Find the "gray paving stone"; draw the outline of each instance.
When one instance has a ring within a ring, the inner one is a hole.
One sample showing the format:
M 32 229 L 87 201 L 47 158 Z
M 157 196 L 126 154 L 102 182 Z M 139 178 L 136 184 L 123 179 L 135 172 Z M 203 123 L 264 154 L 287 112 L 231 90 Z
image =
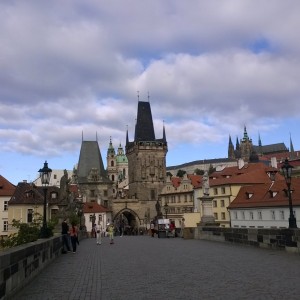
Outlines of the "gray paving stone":
M 148 236 L 126 236 L 115 238 L 115 245 L 110 245 L 108 239 L 104 238 L 102 245 L 97 246 L 94 238 L 81 241 L 76 254 L 70 253 L 59 257 L 13 298 L 20 300 L 45 300 L 68 299 L 73 300 L 92 299 L 110 300 L 149 299 L 209 299 L 300 299 L 300 256 L 293 254 L 289 254 L 284 252 L 223 243 L 195 240 L 152 238 Z

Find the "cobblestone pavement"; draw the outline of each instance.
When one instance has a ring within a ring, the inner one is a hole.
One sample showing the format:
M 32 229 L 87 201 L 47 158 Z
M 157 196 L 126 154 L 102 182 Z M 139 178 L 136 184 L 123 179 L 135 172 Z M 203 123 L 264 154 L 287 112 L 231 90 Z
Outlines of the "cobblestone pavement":
M 39 275 L 13 298 L 18 300 L 75 299 L 125 300 L 130 299 L 162 299 L 166 300 L 173 299 L 272 299 L 300 299 L 300 257 L 295 254 L 246 246 L 199 240 L 185 240 L 181 238 L 152 238 L 148 236 L 125 236 L 115 238 L 115 244 L 110 245 L 108 238 L 104 238 L 101 245 L 96 245 L 96 239 L 88 239 L 81 241 L 76 254 L 70 253 L 62 255 L 53 262 Z

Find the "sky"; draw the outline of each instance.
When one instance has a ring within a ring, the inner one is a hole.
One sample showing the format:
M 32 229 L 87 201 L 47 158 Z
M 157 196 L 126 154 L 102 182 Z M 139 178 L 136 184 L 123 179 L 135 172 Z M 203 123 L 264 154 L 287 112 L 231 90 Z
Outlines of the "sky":
M 143 0 L 102 1 L 98 0 L 28 0 L 24 1 L 4 0 L 0 2 L 0 174 L 15 185 L 24 180 L 34 181 L 46 160 L 50 168 L 71 170 L 78 162 L 82 138 L 86 140 L 98 140 L 105 167 L 107 149 L 111 137 L 114 147 L 125 146 L 127 127 L 130 141 L 133 140 L 138 101 L 150 101 L 156 137 L 161 138 L 164 125 L 168 144 L 167 167 L 197 160 L 227 157 L 229 134 L 235 146 L 236 138 L 243 138 L 244 125 L 256 146 L 260 137 L 263 145 L 282 142 L 289 148 L 291 136 L 295 150 L 300 149 L 300 86 L 299 82 L 300 74 L 300 1 L 294 0 L 205 0 Z

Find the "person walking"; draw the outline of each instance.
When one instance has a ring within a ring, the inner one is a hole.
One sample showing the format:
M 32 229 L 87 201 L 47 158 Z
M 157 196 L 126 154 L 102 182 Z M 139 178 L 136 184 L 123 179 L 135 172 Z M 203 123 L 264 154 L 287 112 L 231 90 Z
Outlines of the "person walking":
M 180 234 L 183 239 L 184 237 L 184 232 L 185 224 L 185 220 L 186 219 L 182 218 L 181 226 L 181 230 Z
M 151 232 L 151 236 L 154 237 L 155 229 L 155 224 L 152 222 L 151 221 L 150 228 Z
M 69 226 L 67 222 L 67 219 L 64 219 L 61 225 L 62 229 L 61 234 L 62 234 L 62 238 L 63 248 L 62 253 L 71 252 L 69 241 Z
M 71 241 L 73 252 L 74 253 L 76 253 L 77 246 L 78 240 L 78 229 L 75 223 L 73 222 L 69 232 L 70 233 Z
M 96 234 L 96 243 L 97 245 L 101 245 L 102 241 L 102 230 L 103 232 L 101 224 L 95 226 Z
M 110 242 L 110 244 L 114 244 L 114 227 L 113 223 L 112 223 L 108 225 L 107 231 L 109 236 Z

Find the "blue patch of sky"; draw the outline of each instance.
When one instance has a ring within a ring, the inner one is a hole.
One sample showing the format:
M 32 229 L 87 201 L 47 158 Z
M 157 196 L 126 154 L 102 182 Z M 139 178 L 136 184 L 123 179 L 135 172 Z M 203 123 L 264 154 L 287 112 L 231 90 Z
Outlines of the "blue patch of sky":
M 272 52 L 273 50 L 271 45 L 269 41 L 265 38 L 260 38 L 256 40 L 251 44 L 249 45 L 249 49 L 253 52 L 257 54 L 261 53 L 262 52 Z

